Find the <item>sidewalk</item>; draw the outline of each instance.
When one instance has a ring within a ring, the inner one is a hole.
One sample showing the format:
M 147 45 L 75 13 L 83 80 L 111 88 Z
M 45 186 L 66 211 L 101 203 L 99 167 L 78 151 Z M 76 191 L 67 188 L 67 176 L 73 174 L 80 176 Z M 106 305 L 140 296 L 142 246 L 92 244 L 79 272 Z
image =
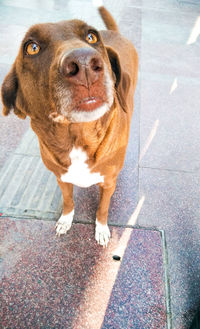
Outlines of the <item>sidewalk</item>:
M 95 329 L 120 328 L 150 329 L 159 328 L 188 329 L 200 302 L 200 208 L 199 203 L 200 187 L 200 169 L 199 80 L 200 64 L 199 59 L 200 5 L 198 0 L 142 0 L 117 1 L 114 7 L 109 0 L 104 3 L 116 19 L 122 34 L 132 40 L 138 50 L 140 62 L 140 73 L 135 99 L 135 110 L 132 123 L 130 140 L 124 168 L 119 176 L 117 189 L 112 199 L 109 216 L 112 237 L 108 248 L 104 249 L 97 245 L 94 239 L 94 229 L 95 213 L 98 201 L 98 192 L 95 186 L 88 189 L 75 189 L 76 215 L 71 231 L 60 239 L 55 236 L 55 222 L 61 210 L 60 192 L 53 177 L 41 163 L 36 139 L 29 128 L 29 121 L 20 120 L 13 115 L 6 118 L 0 116 L 0 214 L 0 328 L 54 328 Z M 90 1 L 52 1 L 15 1 L 3 0 L 0 5 L 0 49 L 0 84 L 17 54 L 19 43 L 28 27 L 37 22 L 56 21 L 78 17 L 101 29 L 103 25 Z M 121 261 L 117 262 L 111 257 L 115 254 L 121 255 Z

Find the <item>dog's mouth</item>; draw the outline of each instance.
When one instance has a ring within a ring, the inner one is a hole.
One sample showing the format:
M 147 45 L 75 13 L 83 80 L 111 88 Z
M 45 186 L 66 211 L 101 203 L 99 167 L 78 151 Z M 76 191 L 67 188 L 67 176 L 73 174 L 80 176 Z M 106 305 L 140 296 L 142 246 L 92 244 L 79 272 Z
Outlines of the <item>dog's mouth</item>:
M 102 106 L 105 102 L 101 98 L 93 97 L 87 97 L 89 98 L 85 98 L 78 103 L 73 109 L 73 111 L 78 111 L 78 112 L 82 111 L 91 112 Z
M 109 74 L 105 68 L 104 78 L 99 80 L 94 83 L 88 88 L 82 85 L 65 85 L 61 79 L 53 89 L 53 98 L 55 105 L 54 112 L 49 115 L 50 118 L 57 122 L 87 122 L 94 121 L 102 117 L 105 113 L 109 111 L 113 103 L 114 97 L 114 93 L 113 82 Z
M 60 113 L 56 111 L 51 113 L 50 112 L 49 118 L 56 122 L 64 123 L 68 123 L 69 121 L 74 122 L 87 122 L 95 120 L 102 116 L 105 112 L 107 112 L 109 108 L 109 104 L 106 101 L 99 97 L 88 97 L 81 100 L 69 111 L 64 113 Z

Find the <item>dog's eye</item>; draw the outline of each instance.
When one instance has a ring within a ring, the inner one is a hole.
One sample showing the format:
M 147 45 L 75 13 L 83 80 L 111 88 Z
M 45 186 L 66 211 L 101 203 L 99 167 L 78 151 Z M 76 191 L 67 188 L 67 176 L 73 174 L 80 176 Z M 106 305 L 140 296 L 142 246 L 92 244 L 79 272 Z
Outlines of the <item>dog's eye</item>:
M 29 55 L 34 55 L 38 54 L 40 50 L 40 47 L 37 43 L 33 42 L 29 42 L 31 43 L 27 44 L 26 49 L 26 53 Z
M 86 37 L 86 41 L 91 44 L 97 43 L 98 39 L 97 35 L 93 32 L 90 32 Z

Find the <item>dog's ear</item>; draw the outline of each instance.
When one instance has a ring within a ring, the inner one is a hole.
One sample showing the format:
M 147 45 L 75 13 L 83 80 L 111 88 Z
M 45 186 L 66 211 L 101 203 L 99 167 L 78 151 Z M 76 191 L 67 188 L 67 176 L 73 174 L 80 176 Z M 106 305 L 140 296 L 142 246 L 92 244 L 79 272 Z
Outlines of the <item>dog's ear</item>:
M 24 119 L 26 118 L 26 114 L 16 107 L 16 100 L 18 89 L 18 80 L 14 64 L 12 68 L 5 78 L 2 85 L 1 90 L 1 95 L 3 106 L 3 115 L 7 116 L 13 108 L 15 114 L 19 117 L 19 118 Z
M 120 59 L 117 53 L 114 49 L 110 47 L 106 47 L 112 70 L 114 74 L 115 84 L 116 93 L 118 98 L 118 100 L 123 110 L 126 112 L 127 110 L 126 98 L 129 90 L 131 79 L 130 81 L 130 77 L 128 73 L 122 71 L 121 65 L 120 63 Z

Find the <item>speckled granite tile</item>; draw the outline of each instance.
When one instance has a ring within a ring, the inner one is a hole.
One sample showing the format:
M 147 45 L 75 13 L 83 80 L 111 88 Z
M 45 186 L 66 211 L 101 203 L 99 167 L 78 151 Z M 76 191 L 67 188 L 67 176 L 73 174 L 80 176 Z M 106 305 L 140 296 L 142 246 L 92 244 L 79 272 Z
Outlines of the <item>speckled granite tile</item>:
M 20 45 L 21 42 L 27 30 L 27 26 L 25 26 L 18 24 L 2 24 L 1 22 L 0 27 L 1 45 L 0 62 L 2 63 L 9 64 L 11 65 L 14 61 L 18 52 Z M 12 40 L 12 42 L 11 43 L 8 39 L 8 35 L 10 40 Z
M 6 161 L 12 154 L 20 142 L 23 136 L 27 130 L 29 126 L 29 121 L 27 120 L 19 120 L 14 114 L 10 114 L 9 117 L 5 117 L 0 113 L 0 129 L 1 133 L 0 140 L 0 168 L 2 168 Z M 2 111 L 2 106 L 0 102 L 0 112 Z
M 184 171 L 189 172 L 199 172 L 200 166 L 200 161 L 199 157 L 200 149 L 200 127 L 198 123 L 200 102 L 198 92 L 200 86 L 199 82 L 195 83 L 192 81 L 181 78 L 177 78 L 177 84 L 173 92 L 170 93 L 175 77 L 171 75 L 171 79 L 163 79 L 151 80 L 149 76 L 144 75 L 141 86 L 141 110 L 140 129 L 141 133 L 140 138 L 140 166 L 145 167 Z
M 136 328 L 138 329 L 167 328 L 166 323 L 166 310 L 164 306 L 164 299 L 162 295 L 163 287 L 163 282 L 161 278 L 162 269 L 160 267 L 163 258 L 157 256 L 161 254 L 160 237 L 158 232 L 153 232 L 138 230 L 133 230 L 121 265 L 121 270 L 119 270 L 112 292 L 106 312 L 102 328 L 106 329 L 109 328 Z M 134 291 L 135 298 L 130 297 L 130 291 Z M 146 266 L 141 266 L 142 262 Z M 161 284 L 157 285 L 159 281 Z
M 187 12 L 180 12 L 178 16 L 176 11 L 167 12 L 167 11 L 158 12 L 160 11 L 145 10 L 143 14 L 142 27 L 142 32 L 143 42 L 145 43 L 146 41 L 163 44 L 166 43 L 173 44 L 174 46 L 178 45 L 182 45 L 186 44 L 188 38 L 197 16 L 195 12 L 191 15 L 188 15 Z
M 66 11 L 62 10 L 58 11 L 41 10 L 36 10 L 29 8 L 18 7 L 17 5 L 13 6 L 7 6 L 1 5 L 0 18 L 2 23 L 3 22 L 6 26 L 6 24 L 10 24 L 10 22 L 15 25 L 20 25 L 28 27 L 34 24 L 38 23 L 51 22 L 49 21 L 54 22 L 65 19 L 70 19 L 71 17 L 69 12 L 66 8 Z
M 198 78 L 199 67 L 199 63 L 198 59 L 199 55 L 199 41 L 197 29 L 195 33 L 195 25 L 198 26 L 198 16 L 196 10 L 190 16 L 187 11 L 185 12 L 180 11 L 178 15 L 176 11 L 169 12 L 165 11 L 161 12 L 151 11 L 143 11 L 142 22 L 142 55 L 140 59 L 143 73 L 150 72 L 154 74 L 161 74 L 171 75 L 178 78 L 184 76 L 190 78 L 194 77 Z
M 103 23 L 98 14 L 96 8 L 92 5 L 90 0 L 84 1 L 84 5 L 82 1 L 72 1 L 64 2 L 45 1 L 38 5 L 38 2 L 28 3 L 23 6 L 19 0 L 14 3 L 9 2 L 7 6 L 6 2 L 0 5 L 1 10 L 0 13 L 0 19 L 4 26 L 9 25 L 11 21 L 13 25 L 29 27 L 34 24 L 40 23 L 53 22 L 57 22 L 63 20 L 67 20 L 77 18 L 87 22 L 90 24 L 102 29 L 104 27 Z
M 11 152 L 13 152 L 19 143 L 20 143 L 21 139 L 28 128 L 29 124 L 29 120 L 19 120 L 17 116 L 13 114 L 9 115 L 8 117 L 4 117 L 2 114 L 2 110 L 3 106 L 0 100 L 0 133 L 1 131 L 0 140 L 0 168 L 3 167 L 3 166 L 7 159 L 11 156 Z M 10 68 L 10 65 L 6 64 L 0 63 L 0 88 L 6 74 L 7 74 Z M 0 36 L 1 34 L 1 27 L 0 29 Z M 0 58 L 1 60 L 1 56 L 0 54 Z
M 140 197 L 145 197 L 144 202 L 137 220 L 137 224 L 147 227 L 156 227 L 165 231 L 168 251 L 169 271 L 171 296 L 172 316 L 172 328 L 181 329 L 188 329 L 193 317 L 199 306 L 200 294 L 200 256 L 199 252 L 200 248 L 200 207 L 199 203 L 200 187 L 200 176 L 189 173 L 184 173 L 151 169 L 140 169 L 139 177 L 140 193 Z
M 182 44 L 178 46 L 168 42 L 164 42 L 156 43 L 156 50 L 155 47 L 155 43 L 153 42 L 146 41 L 143 47 L 143 54 L 141 59 L 141 63 L 143 70 L 143 78 L 149 80 L 156 79 L 160 78 L 160 80 L 167 80 L 172 83 L 169 88 L 169 92 L 174 93 L 171 89 L 173 83 L 176 78 L 177 82 L 177 87 L 179 86 L 179 82 L 183 82 L 188 83 L 188 87 L 190 90 L 190 84 L 197 84 L 198 82 L 200 66 L 198 59 L 199 54 L 199 47 L 198 43 L 191 45 Z M 189 38 L 189 32 L 188 34 L 188 40 Z M 185 44 L 187 41 L 185 39 Z M 174 90 L 176 89 L 174 86 Z
M 164 0 L 143 0 L 142 2 L 143 8 L 150 8 L 156 10 L 163 11 L 168 12 L 166 11 L 171 11 L 180 13 L 182 11 L 187 11 L 188 13 L 192 12 L 196 12 L 199 8 L 200 7 L 199 2 L 198 0 L 168 0 L 167 2 Z
M 121 34 L 131 41 L 134 45 L 138 53 L 139 57 L 139 64 L 140 66 L 141 47 L 141 43 L 142 17 L 142 13 L 141 9 L 136 8 L 132 8 L 127 6 L 122 9 L 122 12 L 120 16 L 119 23 L 119 29 Z
M 157 231 L 115 228 L 111 228 L 112 236 L 108 249 L 104 249 L 97 245 L 94 239 L 94 229 L 92 225 L 74 224 L 68 234 L 60 238 L 55 237 L 54 222 L 15 220 L 0 218 L 0 248 L 1 252 L 0 273 L 0 311 L 1 325 L 4 329 L 43 328 L 71 328 L 75 329 L 118 328 L 134 328 L 140 323 L 137 328 L 157 328 L 162 329 L 166 328 L 166 318 L 165 295 L 161 235 Z M 117 252 L 122 258 L 120 262 L 114 261 L 111 256 Z
M 9 64 L 1 63 L 0 61 L 0 85 L 1 85 L 6 74 L 9 72 L 10 66 Z M 0 105 L 2 108 L 2 105 L 0 101 Z

